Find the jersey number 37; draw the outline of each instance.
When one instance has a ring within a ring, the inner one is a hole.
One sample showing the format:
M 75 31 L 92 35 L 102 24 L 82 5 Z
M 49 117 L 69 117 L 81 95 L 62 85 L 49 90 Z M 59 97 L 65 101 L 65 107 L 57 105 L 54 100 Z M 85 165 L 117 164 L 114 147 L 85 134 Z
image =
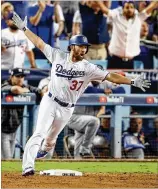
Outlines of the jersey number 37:
M 82 86 L 84 81 L 81 81 L 73 80 L 71 84 L 70 89 L 73 90 L 79 91 L 79 90 Z

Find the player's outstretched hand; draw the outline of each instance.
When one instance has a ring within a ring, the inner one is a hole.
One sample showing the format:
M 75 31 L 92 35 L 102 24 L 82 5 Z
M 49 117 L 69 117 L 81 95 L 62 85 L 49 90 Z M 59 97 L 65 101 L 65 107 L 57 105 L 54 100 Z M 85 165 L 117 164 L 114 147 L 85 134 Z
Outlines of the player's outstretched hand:
M 13 12 L 13 16 L 12 19 L 14 23 L 20 30 L 24 30 L 24 28 L 27 28 L 27 15 L 24 20 L 24 21 L 21 19 L 19 15 L 15 12 Z
M 146 90 L 143 88 L 150 88 L 151 82 L 147 80 L 144 79 L 144 74 L 140 74 L 142 75 L 138 76 L 135 78 L 131 80 L 131 85 L 139 88 L 145 92 Z

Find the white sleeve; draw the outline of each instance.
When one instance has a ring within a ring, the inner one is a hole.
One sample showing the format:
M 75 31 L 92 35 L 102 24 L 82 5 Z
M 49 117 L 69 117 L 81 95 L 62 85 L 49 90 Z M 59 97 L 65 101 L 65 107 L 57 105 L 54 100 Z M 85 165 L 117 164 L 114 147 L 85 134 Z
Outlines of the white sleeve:
M 59 15 L 60 21 L 65 21 L 62 9 L 60 5 L 58 4 L 57 3 L 56 8 L 57 10 L 55 11 L 57 11 Z
M 105 71 L 98 68 L 97 65 L 96 65 L 89 63 L 88 67 L 87 65 L 88 80 L 91 81 L 97 81 L 95 80 L 100 81 L 101 81 L 105 79 L 105 77 L 110 73 L 107 71 Z
M 4 30 L 1 30 L 1 45 L 4 46 L 6 45 L 5 40 L 6 42 L 5 37 Z
M 34 44 L 26 37 L 27 41 L 27 44 L 26 51 L 30 51 L 34 48 L 35 48 Z
M 55 48 L 52 48 L 50 45 L 46 44 L 44 48 L 43 52 L 46 57 L 50 62 L 50 63 L 54 63 L 52 62 L 54 61 L 57 54 L 58 54 L 60 50 Z
M 152 14 L 147 14 L 145 10 L 142 11 L 142 12 L 138 14 L 139 17 L 142 23 L 144 21 Z
M 77 10 L 74 15 L 73 19 L 73 23 L 82 23 L 81 14 L 80 16 L 80 12 L 81 11 Z

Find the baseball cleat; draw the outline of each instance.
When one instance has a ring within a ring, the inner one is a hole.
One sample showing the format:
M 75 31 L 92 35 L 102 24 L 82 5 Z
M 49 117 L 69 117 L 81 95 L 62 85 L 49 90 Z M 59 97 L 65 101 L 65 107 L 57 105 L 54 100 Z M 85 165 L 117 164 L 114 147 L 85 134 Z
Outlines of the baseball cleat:
M 40 159 L 45 157 L 48 153 L 49 152 L 45 151 L 39 150 L 37 154 L 36 159 Z
M 22 176 L 31 176 L 35 174 L 35 170 L 34 172 L 33 168 L 26 168 L 24 172 L 23 170 Z
M 87 156 L 91 156 L 91 152 L 89 148 L 86 148 L 82 146 L 81 147 L 79 152 L 82 157 Z

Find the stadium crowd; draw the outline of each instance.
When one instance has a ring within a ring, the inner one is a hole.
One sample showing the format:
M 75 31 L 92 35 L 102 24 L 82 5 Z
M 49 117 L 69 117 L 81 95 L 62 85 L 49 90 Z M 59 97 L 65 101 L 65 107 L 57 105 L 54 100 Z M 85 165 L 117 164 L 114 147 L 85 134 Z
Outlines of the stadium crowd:
M 86 1 L 52 1 L 48 0 L 44 1 L 9 1 L 3 0 L 1 3 L 1 13 L 2 17 L 1 22 L 1 67 L 2 71 L 11 69 L 11 75 L 7 81 L 2 78 L 2 92 L 6 92 L 14 94 L 20 94 L 32 92 L 41 97 L 47 90 L 47 86 L 49 82 L 49 77 L 30 83 L 35 86 L 23 85 L 25 73 L 25 69 L 51 69 L 51 65 L 45 57 L 26 37 L 13 23 L 12 18 L 13 11 L 17 12 L 23 20 L 27 15 L 27 27 L 41 38 L 52 47 L 65 49 L 65 45 L 72 36 L 78 34 L 82 34 L 86 36 L 91 45 L 85 58 L 99 65 L 100 69 L 116 69 L 119 74 L 124 75 L 124 70 L 144 69 L 153 70 L 158 69 L 157 61 L 158 39 L 157 29 L 158 6 L 156 3 L 148 1 Z M 105 157 L 110 155 L 110 142 L 111 136 L 110 129 L 110 110 L 106 107 L 91 107 L 83 106 L 81 107 L 76 107 L 73 115 L 67 126 L 69 134 L 73 135 L 69 142 L 72 143 L 74 150 L 74 159 L 82 158 L 87 154 L 93 157 Z M 158 118 L 144 120 L 140 117 L 135 118 L 131 118 L 128 125 L 122 131 L 122 152 L 125 158 L 131 158 L 144 159 L 145 155 L 150 155 L 157 156 L 158 140 Z M 2 111 L 3 117 L 1 125 L 2 139 L 2 158 L 9 159 L 13 157 L 15 145 L 16 133 L 18 128 L 22 123 L 22 116 L 23 108 L 11 107 L 2 106 Z M 125 94 L 127 92 L 124 86 L 120 86 L 107 82 L 101 84 L 94 80 L 88 87 L 85 92 L 95 94 L 100 93 L 108 95 L 111 94 Z M 84 154 L 80 153 L 84 145 L 94 145 L 93 151 L 88 151 Z M 131 107 L 131 115 L 137 115 L 142 114 L 143 110 Z M 155 82 L 156 89 L 146 92 L 152 94 L 158 92 L 158 81 Z M 67 150 L 69 150 L 67 144 L 68 140 L 63 140 Z M 142 93 L 140 90 L 136 92 L 133 88 L 130 92 L 137 93 Z M 100 150 L 96 141 L 100 141 Z M 102 115 L 107 115 L 107 118 L 101 118 Z M 144 12 L 148 8 L 149 13 Z

